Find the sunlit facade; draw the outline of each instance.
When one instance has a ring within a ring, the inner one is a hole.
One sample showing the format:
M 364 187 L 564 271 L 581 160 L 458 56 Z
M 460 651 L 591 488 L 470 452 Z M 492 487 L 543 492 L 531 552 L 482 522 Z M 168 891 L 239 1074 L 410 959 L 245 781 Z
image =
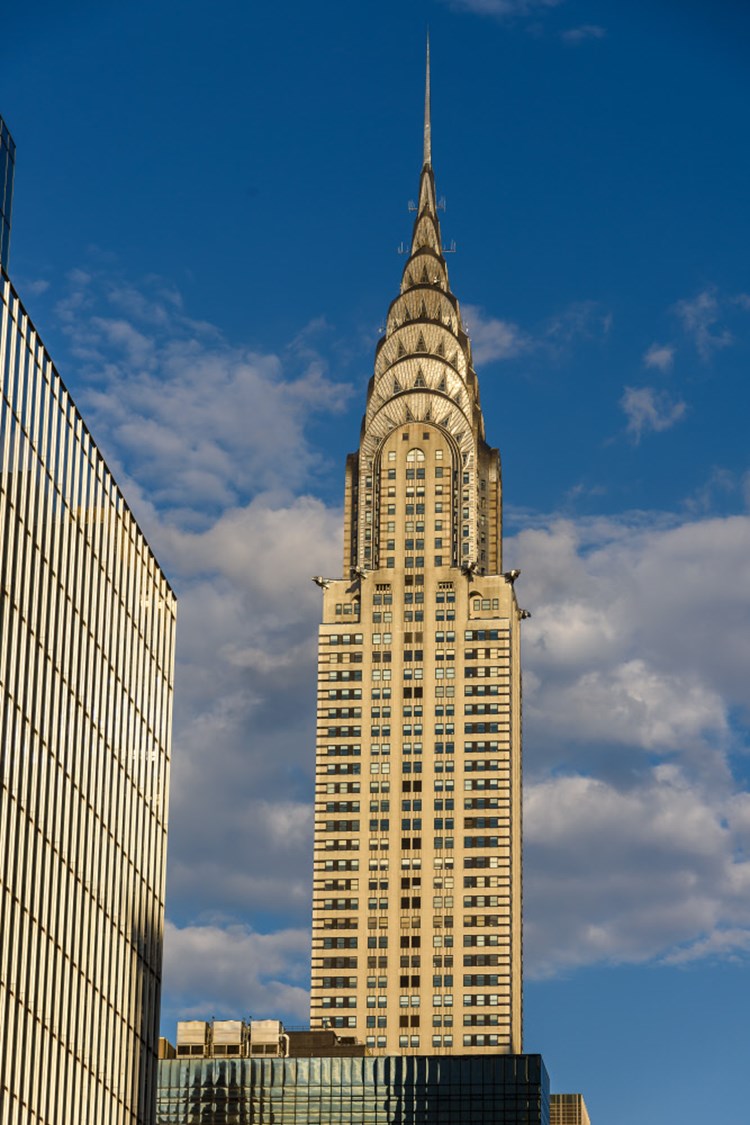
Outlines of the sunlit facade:
M 164 895 L 175 600 L 167 582 L 9 281 L 3 274 L 0 302 L 0 915 L 0 1116 L 3 1125 L 153 1125 Z
M 589 1116 L 583 1095 L 576 1093 L 574 1094 L 551 1094 L 550 1099 L 550 1125 L 591 1125 Z
M 378 347 L 357 452 L 349 456 L 346 469 L 343 578 L 316 578 L 324 590 L 319 650 L 311 1024 L 362 1037 L 373 1055 L 521 1053 L 521 730 L 520 611 L 513 589 L 517 571 L 503 573 L 500 455 L 487 444 L 469 340 L 446 272 L 431 154 L 428 69 L 423 164 L 410 253 Z

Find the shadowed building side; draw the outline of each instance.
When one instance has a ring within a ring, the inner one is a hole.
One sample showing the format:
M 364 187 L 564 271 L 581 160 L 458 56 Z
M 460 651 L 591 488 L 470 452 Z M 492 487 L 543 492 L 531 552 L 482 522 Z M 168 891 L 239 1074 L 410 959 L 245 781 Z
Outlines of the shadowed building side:
M 15 162 L 15 144 L 3 119 L 0 116 L 0 266 L 4 270 L 8 270 Z
M 488 1125 L 549 1125 L 549 1081 L 540 1055 L 491 1057 L 351 1058 L 343 1057 L 164 1060 L 160 1063 L 157 1125 L 215 1125 L 280 1121 L 305 1125 Z

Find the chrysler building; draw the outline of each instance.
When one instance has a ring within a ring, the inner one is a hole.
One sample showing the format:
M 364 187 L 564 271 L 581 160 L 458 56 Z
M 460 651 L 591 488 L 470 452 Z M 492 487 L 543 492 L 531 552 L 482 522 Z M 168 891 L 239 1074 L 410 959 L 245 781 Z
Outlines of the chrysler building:
M 428 46 L 423 159 L 411 248 L 376 351 L 359 442 L 346 464 L 343 578 L 316 577 L 324 593 L 319 652 L 313 915 L 311 1025 L 363 1039 L 372 1055 L 518 1053 L 522 1051 L 521 687 L 518 606 L 513 588 L 518 571 L 503 572 L 499 452 L 487 443 L 471 346 L 449 280 L 441 237 L 432 159 Z

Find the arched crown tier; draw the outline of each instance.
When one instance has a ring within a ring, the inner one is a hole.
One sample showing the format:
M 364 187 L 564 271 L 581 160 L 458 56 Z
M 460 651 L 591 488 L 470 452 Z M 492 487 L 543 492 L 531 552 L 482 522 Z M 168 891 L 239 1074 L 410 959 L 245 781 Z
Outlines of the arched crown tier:
M 416 292 L 412 291 L 400 295 L 393 302 L 389 310 L 386 328 L 386 337 L 404 324 L 414 321 L 432 321 L 445 327 L 456 336 L 462 327 L 458 303 L 454 296 L 434 288 L 421 288 Z
M 448 364 L 457 372 L 466 384 L 468 380 L 470 368 L 470 357 L 452 332 L 443 325 L 429 321 L 417 321 L 402 325 L 382 340 L 376 357 L 375 372 L 376 378 L 390 369 L 394 364 L 406 358 L 416 358 L 432 354 Z
M 363 425 L 363 433 L 373 413 L 381 408 L 383 404 L 405 393 L 415 391 L 443 397 L 457 403 L 468 419 L 472 418 L 474 406 L 464 381 L 458 372 L 438 357 L 430 356 L 406 356 L 388 369 L 382 376 L 375 376 L 368 400 Z
M 412 391 L 390 400 L 380 408 L 368 414 L 365 428 L 360 445 L 360 455 L 365 466 L 375 458 L 379 444 L 395 429 L 412 422 L 422 422 L 438 427 L 453 437 L 458 448 L 467 461 L 473 462 L 475 453 L 475 437 L 471 423 L 458 404 L 443 396 L 438 396 L 426 391 Z
M 450 543 L 450 565 L 489 574 L 500 558 L 500 485 L 498 456 L 484 442 L 484 426 L 469 340 L 462 323 L 458 300 L 451 291 L 441 238 L 430 146 L 426 146 L 410 252 L 404 267 L 399 293 L 389 307 L 384 334 L 377 346 L 373 376 L 369 384 L 358 453 L 348 463 L 346 557 L 348 566 L 369 570 L 378 568 L 398 504 L 389 503 L 391 484 L 404 456 L 402 440 L 425 458 L 425 481 L 434 480 L 433 507 L 439 507 L 441 528 L 451 528 L 440 540 Z M 440 449 L 442 466 L 430 468 L 429 452 Z M 421 507 L 417 490 L 413 507 Z M 395 565 L 395 557 L 388 556 L 388 566 Z
M 419 287 L 434 287 L 449 292 L 449 284 L 447 266 L 442 254 L 427 248 L 422 248 L 409 258 L 403 274 L 400 291 L 402 294 Z

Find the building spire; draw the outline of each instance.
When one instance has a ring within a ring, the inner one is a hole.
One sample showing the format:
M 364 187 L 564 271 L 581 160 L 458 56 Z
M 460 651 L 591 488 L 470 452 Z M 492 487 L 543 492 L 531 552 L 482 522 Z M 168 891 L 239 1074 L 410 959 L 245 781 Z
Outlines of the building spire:
M 430 50 L 429 31 L 428 29 L 426 44 L 426 67 L 425 90 L 424 129 L 424 153 L 423 162 L 424 166 L 431 166 L 431 131 L 430 108 Z

